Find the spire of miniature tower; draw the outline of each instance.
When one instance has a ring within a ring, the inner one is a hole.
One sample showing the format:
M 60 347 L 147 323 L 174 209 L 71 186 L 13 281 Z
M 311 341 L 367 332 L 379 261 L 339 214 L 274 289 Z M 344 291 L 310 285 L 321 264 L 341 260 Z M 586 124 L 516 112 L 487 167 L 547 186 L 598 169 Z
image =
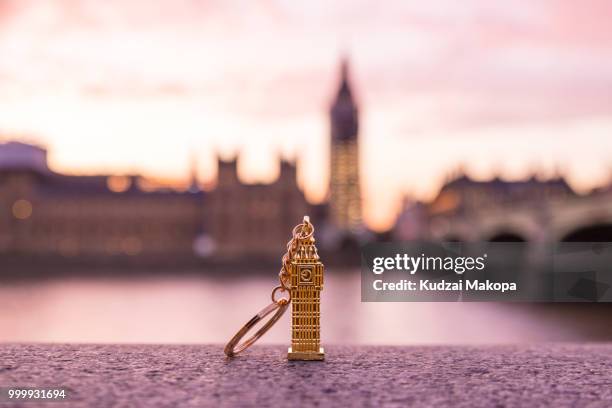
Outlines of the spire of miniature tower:
M 298 251 L 294 254 L 294 259 L 304 262 L 310 262 L 315 263 L 319 261 L 318 251 L 315 244 L 314 231 L 314 227 L 310 222 L 309 216 L 306 215 L 303 222 L 310 225 L 312 229 L 312 233 L 307 239 L 298 239 Z

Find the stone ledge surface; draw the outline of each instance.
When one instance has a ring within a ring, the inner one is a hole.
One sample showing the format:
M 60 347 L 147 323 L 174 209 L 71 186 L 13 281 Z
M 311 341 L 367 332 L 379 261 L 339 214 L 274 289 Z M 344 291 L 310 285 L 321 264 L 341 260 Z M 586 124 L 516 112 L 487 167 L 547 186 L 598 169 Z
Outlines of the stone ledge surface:
M 286 361 L 286 346 L 256 346 L 230 361 L 224 357 L 221 345 L 154 345 L 0 344 L 0 386 L 63 386 L 75 391 L 69 402 L 39 404 L 30 402 L 21 404 L 0 403 L 0 406 L 47 407 L 195 407 L 269 406 L 290 407 L 320 406 L 457 407 L 523 407 L 540 406 L 563 407 L 612 407 L 612 344 L 552 344 L 472 347 L 464 346 L 373 347 L 325 345 L 327 359 L 323 362 Z

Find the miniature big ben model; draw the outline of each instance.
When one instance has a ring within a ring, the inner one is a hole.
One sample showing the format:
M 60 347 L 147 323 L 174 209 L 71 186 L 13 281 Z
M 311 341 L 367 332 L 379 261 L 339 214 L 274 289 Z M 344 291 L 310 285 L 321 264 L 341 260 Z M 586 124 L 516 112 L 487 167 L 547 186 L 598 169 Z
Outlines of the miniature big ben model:
M 320 293 L 323 287 L 323 275 L 324 267 L 318 255 L 314 237 L 311 233 L 307 238 L 298 240 L 297 250 L 292 259 L 290 276 L 291 282 L 292 322 L 292 344 L 288 351 L 288 360 L 324 360 L 324 350 L 320 345 Z

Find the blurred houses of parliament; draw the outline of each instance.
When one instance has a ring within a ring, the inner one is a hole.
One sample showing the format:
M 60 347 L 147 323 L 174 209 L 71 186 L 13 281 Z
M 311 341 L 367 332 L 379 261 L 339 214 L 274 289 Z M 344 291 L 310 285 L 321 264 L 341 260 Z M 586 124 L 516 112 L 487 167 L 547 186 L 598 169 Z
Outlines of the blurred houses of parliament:
M 309 204 L 297 184 L 295 164 L 280 159 L 279 179 L 269 184 L 244 184 L 238 179 L 236 158 L 230 161 L 218 160 L 218 186 L 210 192 L 201 191 L 195 174 L 189 190 L 151 189 L 141 177 L 112 175 L 82 176 L 58 174 L 48 168 L 45 148 L 17 142 L 0 143 L 0 257 L 4 259 L 93 261 L 97 264 L 110 263 L 120 260 L 127 262 L 176 262 L 214 259 L 222 262 L 259 257 L 279 258 L 294 226 L 307 213 L 319 227 L 319 240 L 323 249 L 338 251 L 375 238 L 374 234 L 367 232 L 362 223 L 359 167 L 359 123 L 358 108 L 351 86 L 348 62 L 342 61 L 339 85 L 330 108 L 331 153 L 329 201 L 320 205 Z M 459 173 L 448 180 L 431 203 L 407 203 L 394 228 L 386 237 L 402 240 L 416 239 L 518 241 L 573 240 L 612 240 L 612 189 L 602 189 L 587 196 L 577 196 L 561 176 L 546 180 L 534 178 L 516 183 L 497 179 L 481 182 Z
M 281 175 L 274 183 L 247 185 L 239 181 L 237 173 L 237 160 L 219 161 L 218 182 L 217 188 L 209 193 L 201 191 L 195 178 L 187 191 L 147 188 L 145 179 L 135 176 L 100 175 L 96 176 L 77 176 L 58 174 L 47 168 L 46 149 L 18 142 L 10 142 L 0 145 L 0 256 L 34 260 L 54 258 L 78 261 L 88 260 L 100 263 L 124 260 L 137 263 L 146 258 L 147 262 L 183 262 L 212 256 L 235 261 L 236 257 L 278 254 L 284 250 L 284 244 L 293 226 L 311 209 L 296 183 L 296 167 L 292 164 L 281 160 Z
M 361 200 L 359 190 L 357 138 L 358 118 L 348 79 L 348 64 L 343 61 L 339 89 L 330 111 L 332 135 L 332 178 L 330 193 L 332 205 L 310 205 L 297 185 L 297 170 L 294 164 L 281 159 L 279 179 L 269 184 L 244 184 L 238 179 L 237 158 L 229 161 L 218 160 L 218 179 L 216 188 L 209 192 L 201 191 L 195 176 L 188 191 L 146 188 L 147 181 L 137 176 L 102 175 L 94 176 L 59 175 L 47 167 L 46 149 L 18 142 L 0 143 L 0 256 L 31 260 L 36 259 L 93 260 L 98 264 L 122 259 L 138 263 L 142 259 L 153 262 L 201 259 L 211 259 L 231 261 L 256 257 L 280 257 L 293 227 L 308 213 L 321 228 L 320 233 L 333 245 L 343 236 L 354 234 L 361 229 Z

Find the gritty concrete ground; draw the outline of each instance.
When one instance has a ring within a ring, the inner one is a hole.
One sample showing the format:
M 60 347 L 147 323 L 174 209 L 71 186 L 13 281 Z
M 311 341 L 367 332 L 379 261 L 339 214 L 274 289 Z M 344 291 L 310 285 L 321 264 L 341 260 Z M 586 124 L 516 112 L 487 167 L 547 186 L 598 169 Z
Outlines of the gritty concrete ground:
M 539 406 L 562 407 L 612 407 L 612 344 L 577 345 L 573 344 L 551 344 L 528 346 L 454 347 L 360 347 L 326 346 L 326 362 L 288 362 L 283 353 L 286 347 L 254 347 L 235 359 L 225 359 L 220 345 L 184 346 L 150 345 L 20 345 L 0 344 L 0 386 L 66 387 L 73 391 L 69 401 L 60 403 L 0 403 L 0 406 L 47 407 L 209 407 L 249 406 L 260 407 L 350 406 L 395 407 L 417 406 L 428 407 L 526 407 Z

